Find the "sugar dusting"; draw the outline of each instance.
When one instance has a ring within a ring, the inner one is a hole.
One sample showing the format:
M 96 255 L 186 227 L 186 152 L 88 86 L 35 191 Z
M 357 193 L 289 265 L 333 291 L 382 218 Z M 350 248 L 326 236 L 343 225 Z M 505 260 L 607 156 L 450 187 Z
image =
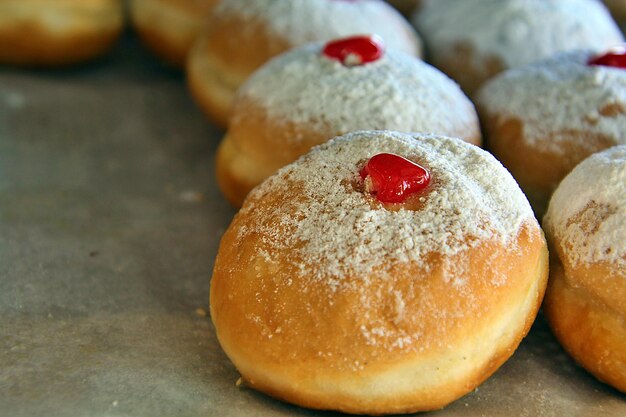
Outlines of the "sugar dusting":
M 423 131 L 470 139 L 479 137 L 477 116 L 473 105 L 455 82 L 435 68 L 404 53 L 388 50 L 380 60 L 360 66 L 347 67 L 335 60 L 328 59 L 321 54 L 322 45 L 317 44 L 296 49 L 273 60 L 251 77 L 239 92 L 239 99 L 247 98 L 261 105 L 268 113 L 271 118 L 301 124 L 312 125 L 317 131 L 328 132 L 332 136 L 360 129 L 390 129 L 408 132 Z M 247 116 L 241 112 L 233 111 L 234 118 Z M 294 142 L 302 139 L 294 137 Z
M 341 137 L 319 147 L 293 164 L 286 167 L 255 189 L 242 209 L 242 216 L 253 210 L 256 223 L 240 230 L 238 239 L 246 239 L 251 235 L 262 236 L 263 245 L 271 252 L 294 251 L 302 263 L 294 267 L 315 280 L 322 281 L 331 289 L 340 287 L 346 277 L 363 276 L 375 268 L 419 261 L 428 253 L 437 252 L 450 256 L 487 241 L 497 241 L 505 245 L 510 244 L 518 234 L 523 223 L 535 220 L 529 204 L 508 172 L 489 154 L 460 140 L 424 134 L 409 135 L 391 132 L 356 132 Z M 428 190 L 419 210 L 389 210 L 374 203 L 372 197 L 354 188 L 351 183 L 357 180 L 358 170 L 362 161 L 382 152 L 395 153 L 418 161 L 429 169 L 437 185 Z M 290 193 L 294 186 L 301 187 L 299 195 L 289 199 L 281 209 L 268 208 L 255 202 L 266 193 Z M 462 274 L 455 274 L 453 285 L 462 286 Z M 401 315 L 402 303 L 397 299 L 397 314 Z
M 593 155 L 582 162 L 563 180 L 553 195 L 544 222 L 546 233 L 561 244 L 568 259 L 573 267 L 598 262 L 608 262 L 616 265 L 620 268 L 626 268 L 626 145 L 620 145 Z
M 253 20 L 264 23 L 270 32 L 289 42 L 292 47 L 315 41 L 325 41 L 344 36 L 360 34 L 379 34 L 389 46 L 414 55 L 421 55 L 421 42 L 414 30 L 404 17 L 391 6 L 380 0 L 343 1 L 333 0 L 300 0 L 296 1 L 274 0 L 229 0 L 220 2 L 216 10 L 216 14 L 223 17 L 235 15 L 240 16 L 247 20 Z M 246 29 L 244 24 L 242 30 Z
M 626 143 L 626 70 L 602 66 L 590 66 L 585 64 L 592 55 L 591 51 L 576 51 L 559 54 L 551 58 L 526 67 L 510 70 L 491 80 L 479 91 L 477 101 L 486 114 L 496 115 L 505 119 L 519 119 L 524 126 L 523 137 L 528 144 L 559 154 L 568 151 L 562 144 L 564 138 L 572 141 L 572 135 L 563 135 L 562 132 L 582 132 L 580 147 L 588 145 L 590 153 L 598 147 L 593 141 L 581 141 L 591 134 L 611 140 L 615 144 Z
M 477 58 L 482 60 L 490 56 L 498 57 L 508 67 L 515 67 L 548 57 L 557 52 L 575 49 L 591 49 L 600 50 L 623 42 L 623 37 L 619 29 L 604 6 L 599 1 L 589 0 L 482 0 L 431 0 L 415 15 L 414 22 L 424 37 L 430 50 L 443 55 L 454 53 L 454 46 L 461 42 L 466 42 L 477 51 Z

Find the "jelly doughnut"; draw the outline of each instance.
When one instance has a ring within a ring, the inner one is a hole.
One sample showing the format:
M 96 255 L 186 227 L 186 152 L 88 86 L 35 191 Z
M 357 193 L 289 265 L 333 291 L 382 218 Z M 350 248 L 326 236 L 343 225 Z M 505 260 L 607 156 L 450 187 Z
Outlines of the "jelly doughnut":
M 230 108 L 235 92 L 253 72 L 271 58 L 294 47 L 316 41 L 323 41 L 353 35 L 376 34 L 383 38 L 388 46 L 415 55 L 421 55 L 421 43 L 411 25 L 391 6 L 382 0 L 302 0 L 296 1 L 274 0 L 229 0 L 221 2 L 216 8 L 206 28 L 194 46 L 189 58 L 187 68 L 188 81 L 193 95 L 209 118 L 222 127 L 227 125 Z
M 104 54 L 118 38 L 123 28 L 124 18 L 121 0 L 1 0 L 0 5 L 0 63 L 29 66 L 54 66 L 67 65 L 82 62 Z
M 626 55 L 623 48 L 597 55 L 589 51 L 578 51 L 558 54 L 552 58 L 527 66 L 509 70 L 488 82 L 476 95 L 476 101 L 489 149 L 511 172 L 526 193 L 538 216 L 543 216 L 551 194 L 558 184 L 573 167 L 593 153 L 615 145 L 626 143 Z
M 145 44 L 161 58 L 177 67 L 184 67 L 188 52 L 214 7 L 215 7 L 219 0 L 130 0 L 130 11 L 133 25 Z
M 561 183 L 553 195 L 543 222 L 551 252 L 550 278 L 544 306 L 544 312 L 558 339 L 569 353 L 592 374 L 621 391 L 626 391 L 626 145 L 621 145 L 590 156 L 577 166 Z
M 295 160 L 313 146 L 324 142 L 335 136 L 361 129 L 385 129 L 411 132 L 424 131 L 462 138 L 477 145 L 481 144 L 481 134 L 477 115 L 473 105 L 456 84 L 441 72 L 413 56 L 399 51 L 385 50 L 382 41 L 374 36 L 357 36 L 334 40 L 324 44 L 312 44 L 292 50 L 266 64 L 244 84 L 234 100 L 230 125 L 217 154 L 217 178 L 221 189 L 232 204 L 239 207 L 247 193 L 264 179 L 281 167 Z
M 487 152 L 462 140 L 426 134 L 409 134 L 380 131 L 358 131 L 329 141 L 282 169 L 252 191 L 222 238 L 212 277 L 210 299 L 211 314 L 219 342 L 240 373 L 245 385 L 286 401 L 312 408 L 367 414 L 386 414 L 438 409 L 473 390 L 511 356 L 533 322 L 542 299 L 547 277 L 548 256 L 544 236 L 524 195 L 508 172 Z
M 428 0 L 416 14 L 413 20 L 424 40 L 430 62 L 458 81 L 464 90 L 471 95 L 487 80 L 503 70 L 547 58 L 557 52 L 578 49 L 602 50 L 623 42 L 622 34 L 603 4 L 595 0 Z

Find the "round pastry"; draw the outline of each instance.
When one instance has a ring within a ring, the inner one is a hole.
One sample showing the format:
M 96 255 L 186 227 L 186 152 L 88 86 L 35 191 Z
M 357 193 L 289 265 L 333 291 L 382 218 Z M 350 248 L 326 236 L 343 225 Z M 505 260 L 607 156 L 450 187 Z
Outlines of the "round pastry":
M 626 0 L 603 0 L 603 1 L 613 16 L 618 22 L 622 23 L 626 22 Z
M 421 49 L 421 43 L 412 27 L 393 7 L 381 0 L 304 0 L 296 1 L 274 0 L 228 0 L 220 3 L 214 12 L 206 30 L 194 45 L 188 61 L 187 69 L 189 85 L 194 96 L 209 117 L 220 126 L 227 126 L 229 111 L 235 92 L 252 73 L 272 57 L 291 48 L 315 41 L 326 41 L 338 37 L 376 33 L 382 37 L 388 46 L 419 56 Z
M 217 178 L 222 191 L 233 205 L 240 206 L 248 192 L 276 170 L 298 158 L 313 146 L 350 131 L 366 129 L 372 130 L 427 131 L 460 138 L 477 145 L 481 145 L 481 134 L 477 115 L 473 105 L 456 84 L 441 72 L 415 57 L 399 51 L 385 50 L 381 40 L 374 36 L 357 36 L 331 41 L 325 45 L 313 44 L 292 50 L 271 61 L 251 77 L 240 90 L 233 103 L 231 122 L 217 154 Z
M 372 414 L 402 413 L 440 408 L 474 389 L 510 357 L 532 324 L 542 299 L 547 278 L 548 257 L 544 237 L 530 207 L 513 178 L 490 154 L 461 140 L 425 134 L 406 134 L 382 131 L 358 131 L 322 144 L 254 189 L 222 238 L 212 278 L 210 300 L 211 314 L 221 346 L 238 369 L 245 384 L 283 400 L 313 408 Z
M 606 9 L 598 0 L 429 0 L 422 6 L 413 20 L 425 42 L 428 56 L 432 63 L 459 82 L 464 91 L 471 95 L 488 79 L 508 68 L 517 67 L 541 59 L 547 58 L 557 52 L 578 49 L 602 50 L 623 42 L 622 34 Z
M 551 251 L 550 279 L 544 307 L 544 311 L 555 334 L 567 351 L 583 366 L 598 378 L 626 393 L 626 145 L 621 145 L 593 155 L 581 163 L 563 180 L 552 197 L 544 224 Z
M 194 41 L 200 32 L 203 25 L 219 0 L 130 0 L 130 13 L 134 27 L 145 44 L 162 59 L 178 67 L 183 67 L 186 61 L 187 55 Z
M 621 59 L 626 67 L 626 56 L 621 51 L 611 52 L 597 57 L 589 51 L 560 53 L 550 59 L 528 66 L 510 70 L 489 81 L 477 94 L 477 104 L 488 148 L 509 169 L 527 195 L 538 216 L 543 215 L 551 194 L 562 179 L 576 165 L 591 154 L 615 145 L 626 143 L 626 69 L 612 66 L 618 65 Z
M 123 10 L 121 0 L 1 0 L 0 5 L 0 63 L 30 66 L 52 66 L 72 64 L 85 61 L 101 55 L 107 51 L 118 38 L 123 28 Z

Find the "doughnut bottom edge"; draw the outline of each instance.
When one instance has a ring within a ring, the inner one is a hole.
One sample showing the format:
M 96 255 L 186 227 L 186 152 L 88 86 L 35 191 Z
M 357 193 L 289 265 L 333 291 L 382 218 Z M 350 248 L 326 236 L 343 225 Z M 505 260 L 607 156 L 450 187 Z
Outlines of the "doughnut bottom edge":
M 224 332 L 217 326 L 220 343 L 241 374 L 245 385 L 284 401 L 308 408 L 339 411 L 356 414 L 371 414 L 378 415 L 436 410 L 441 408 L 470 392 L 495 372 L 514 352 L 529 330 L 541 303 L 546 286 L 548 254 L 544 246 L 536 256 L 533 266 L 528 265 L 532 272 L 524 271 L 529 276 L 520 299 L 495 319 L 483 325 L 471 338 L 451 347 L 445 354 L 429 355 L 408 355 L 400 360 L 373 367 L 371 371 L 349 373 L 328 369 L 320 369 L 305 363 L 300 366 L 287 365 L 265 361 L 263 356 L 255 357 L 240 350 L 236 339 L 230 330 Z M 211 299 L 212 317 L 220 322 L 220 301 Z M 219 293 L 212 286 L 212 299 Z M 240 328 L 237 332 L 247 331 Z
M 572 285 L 565 276 L 563 267 L 554 261 L 551 265 L 551 275 L 544 303 L 544 312 L 556 337 L 567 352 L 581 365 L 600 380 L 611 385 L 620 391 L 626 394 L 626 324 L 621 315 L 593 295 L 585 292 L 585 287 Z

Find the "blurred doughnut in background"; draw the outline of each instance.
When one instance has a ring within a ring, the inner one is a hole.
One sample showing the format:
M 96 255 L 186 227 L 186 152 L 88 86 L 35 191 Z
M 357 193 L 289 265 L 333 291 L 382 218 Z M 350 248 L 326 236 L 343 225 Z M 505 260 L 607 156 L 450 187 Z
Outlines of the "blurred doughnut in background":
M 486 81 L 504 70 L 525 65 L 549 57 L 558 52 L 582 49 L 591 49 L 599 52 L 625 41 L 623 35 L 606 8 L 599 0 L 425 0 L 418 12 L 413 15 L 413 21 L 424 41 L 429 62 L 457 81 L 470 97 Z
M 0 0 L 0 63 L 24 66 L 61 66 L 83 62 L 102 55 L 109 50 L 121 34 L 124 24 L 124 17 L 122 0 Z
M 209 118 L 221 127 L 227 126 L 230 107 L 235 93 L 250 75 L 271 58 L 294 47 L 317 41 L 323 41 L 351 35 L 378 34 L 389 48 L 399 50 L 421 57 L 422 44 L 415 31 L 404 17 L 386 2 L 379 0 L 345 1 L 327 0 L 304 0 L 296 1 L 274 0 L 228 0 L 220 3 L 215 9 L 203 33 L 199 36 L 190 53 L 187 65 L 187 74 L 191 91 Z
M 203 24 L 219 0 L 130 0 L 130 13 L 132 24 L 145 45 L 163 60 L 179 68 L 183 67 L 188 53 Z

